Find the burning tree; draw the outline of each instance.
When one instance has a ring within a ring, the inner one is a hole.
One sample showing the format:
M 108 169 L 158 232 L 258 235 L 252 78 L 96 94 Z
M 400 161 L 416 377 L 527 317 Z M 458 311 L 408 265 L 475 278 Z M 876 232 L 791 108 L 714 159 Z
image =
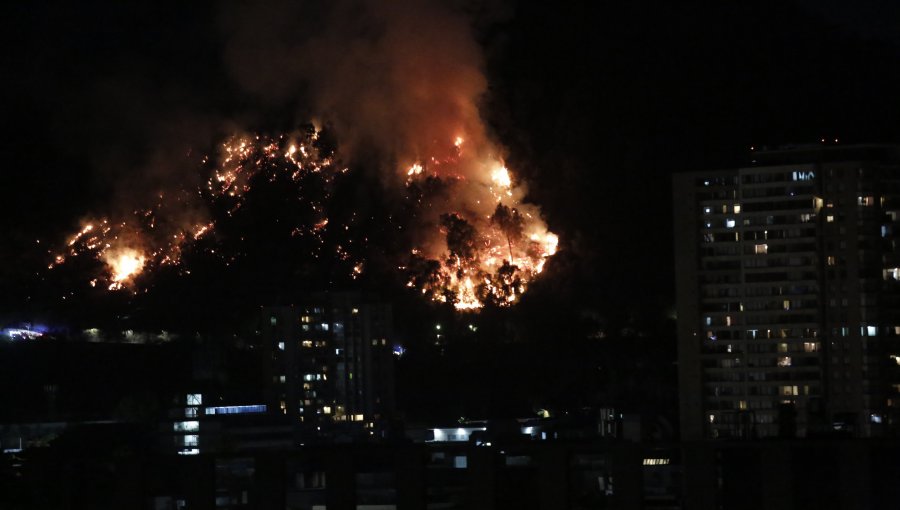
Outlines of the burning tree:
M 519 242 L 523 238 L 524 220 L 517 209 L 498 203 L 494 213 L 491 217 L 491 223 L 497 225 L 506 238 L 509 252 L 509 261 L 514 260 L 512 245 Z
M 476 239 L 477 231 L 464 219 L 455 213 L 450 213 L 441 215 L 441 224 L 446 230 L 446 240 L 451 262 L 455 259 L 457 267 L 460 267 L 463 263 L 467 264 L 476 257 Z

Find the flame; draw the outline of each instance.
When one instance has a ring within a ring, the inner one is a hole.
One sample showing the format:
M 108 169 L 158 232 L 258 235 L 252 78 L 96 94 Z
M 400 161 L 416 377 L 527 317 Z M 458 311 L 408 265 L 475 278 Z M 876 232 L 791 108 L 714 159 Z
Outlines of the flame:
M 477 310 L 489 301 L 499 306 L 509 306 L 517 301 L 532 280 L 543 271 L 546 261 L 557 252 L 559 240 L 545 225 L 536 206 L 521 202 L 520 197 L 525 195 L 524 189 L 514 184 L 511 172 L 504 163 L 490 156 L 493 146 L 486 143 L 487 149 L 464 155 L 457 151 L 455 156 L 429 159 L 441 169 L 434 175 L 452 189 L 446 192 L 454 197 L 453 204 L 465 213 L 446 211 L 441 217 L 441 224 L 426 242 L 412 249 L 409 267 L 412 275 L 407 285 L 418 289 L 438 302 L 450 302 L 458 310 Z M 458 150 L 464 139 L 460 136 L 451 141 Z M 410 184 L 418 173 L 411 170 L 407 172 Z M 443 237 L 444 243 L 435 242 L 434 237 Z M 434 203 L 420 198 L 419 203 Z
M 499 186 L 507 189 L 511 187 L 511 178 L 508 169 L 504 166 L 500 166 L 492 171 L 490 176 L 492 181 Z
M 472 310 L 480 308 L 483 306 L 480 300 L 476 296 L 474 283 L 471 278 L 466 277 L 458 287 L 456 294 L 456 301 L 453 306 L 458 310 Z
M 131 248 L 123 248 L 108 252 L 104 257 L 104 260 L 111 270 L 111 283 L 108 288 L 114 290 L 122 288 L 123 284 L 141 272 L 146 261 L 146 257 L 140 252 Z

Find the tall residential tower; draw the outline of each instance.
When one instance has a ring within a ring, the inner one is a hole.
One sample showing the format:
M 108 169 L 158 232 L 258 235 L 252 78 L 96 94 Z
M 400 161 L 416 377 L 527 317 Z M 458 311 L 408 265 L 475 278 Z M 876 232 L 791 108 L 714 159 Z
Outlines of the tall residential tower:
M 323 293 L 310 296 L 303 304 L 262 308 L 261 331 L 266 357 L 265 373 L 270 408 L 294 418 L 300 429 L 342 422 L 358 422 L 370 427 L 378 420 L 388 418 L 393 410 L 393 362 L 391 337 L 392 317 L 390 305 L 365 299 L 358 293 Z
M 840 429 L 863 437 L 883 435 L 900 427 L 900 179 L 900 147 L 867 145 L 798 147 L 754 153 L 752 166 L 728 170 L 678 174 L 673 182 L 682 438 L 688 438 L 801 436 Z

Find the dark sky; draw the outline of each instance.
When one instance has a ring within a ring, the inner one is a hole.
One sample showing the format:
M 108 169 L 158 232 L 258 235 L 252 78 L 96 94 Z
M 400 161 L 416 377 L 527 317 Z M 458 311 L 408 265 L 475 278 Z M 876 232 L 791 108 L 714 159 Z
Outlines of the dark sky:
M 570 5 L 527 2 L 471 8 L 486 61 L 489 92 L 481 107 L 499 140 L 511 149 L 510 166 L 529 179 L 532 199 L 543 206 L 549 226 L 561 235 L 564 249 L 534 292 L 545 298 L 587 301 L 596 307 L 663 311 L 673 302 L 670 176 L 673 172 L 745 164 L 748 146 L 811 142 L 825 136 L 846 142 L 897 141 L 900 136 L 900 7 L 888 0 L 799 0 L 740 2 L 574 2 Z M 303 123 L 303 94 L 274 102 L 239 87 L 225 57 L 229 39 L 221 2 L 107 2 L 22 2 L 5 8 L 2 24 L 3 47 L 2 232 L 0 283 L 5 308 L 16 308 L 32 268 L 42 266 L 47 243 L 57 242 L 88 213 L 114 214 L 103 204 L 119 203 L 148 186 L 178 178 L 187 169 L 175 163 L 160 172 L 155 164 L 208 146 L 237 121 L 251 129 L 280 130 Z M 296 30 L 316 22 L 312 8 Z

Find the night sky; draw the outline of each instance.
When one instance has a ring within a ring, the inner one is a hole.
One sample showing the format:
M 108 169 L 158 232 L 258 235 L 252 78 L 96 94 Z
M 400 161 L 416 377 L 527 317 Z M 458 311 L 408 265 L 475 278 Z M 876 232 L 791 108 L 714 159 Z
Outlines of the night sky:
M 570 303 L 608 313 L 666 314 L 674 305 L 670 181 L 673 172 L 746 164 L 750 145 L 771 146 L 838 138 L 843 142 L 898 142 L 900 130 L 900 6 L 887 0 L 725 2 L 580 2 L 574 5 L 461 2 L 483 57 L 487 91 L 479 106 L 490 130 L 509 151 L 509 168 L 529 181 L 530 200 L 542 207 L 549 228 L 560 235 L 562 249 L 526 297 L 534 303 Z M 283 76 L 259 71 L 234 48 L 249 41 L 271 42 L 281 34 L 301 34 L 328 22 L 315 5 L 284 2 L 251 7 L 215 2 L 166 3 L 25 2 L 5 7 L 3 19 L 3 111 L 0 270 L 0 320 L 9 321 L 51 311 L 56 304 L 42 301 L 38 275 L 47 264 L 47 250 L 60 245 L 86 215 L 116 213 L 147 190 L 195 180 L 196 157 L 235 129 L 279 132 L 309 123 L 314 86 L 306 87 L 306 77 L 288 65 Z M 141 306 L 164 306 L 167 296 L 157 296 Z M 374 209 L 384 198 L 359 197 Z M 178 287 L 174 284 L 153 289 L 164 294 Z M 272 268 L 255 267 L 258 276 Z

